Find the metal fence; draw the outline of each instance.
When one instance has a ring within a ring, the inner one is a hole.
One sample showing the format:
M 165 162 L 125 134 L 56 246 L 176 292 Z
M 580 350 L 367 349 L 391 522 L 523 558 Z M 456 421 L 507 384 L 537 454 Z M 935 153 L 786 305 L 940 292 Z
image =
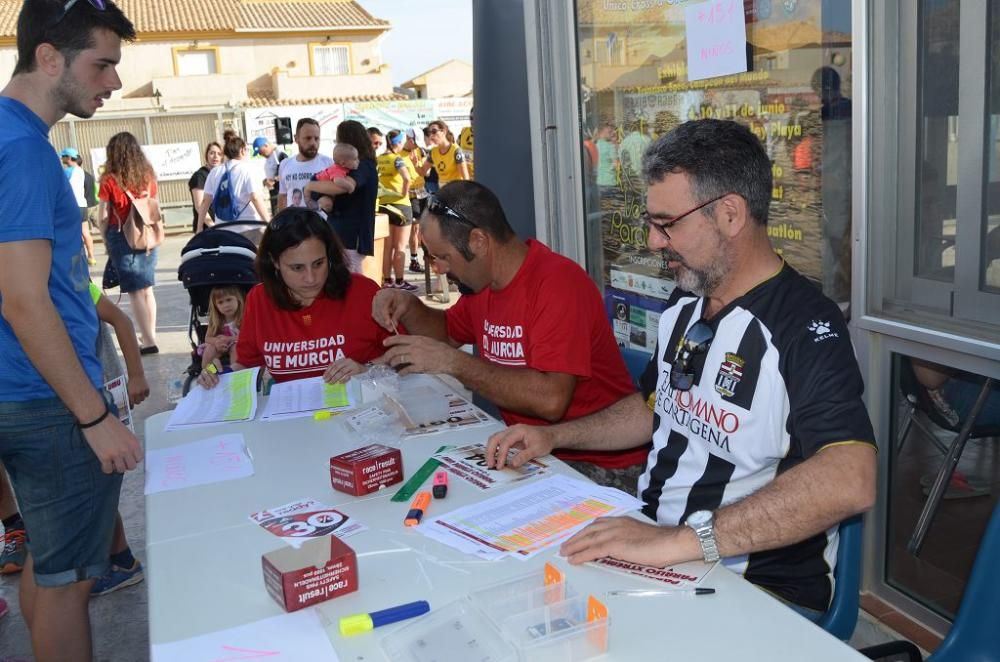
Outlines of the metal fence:
M 58 151 L 68 146 L 74 146 L 79 151 L 83 159 L 85 169 L 94 172 L 91 156 L 91 148 L 103 148 L 114 134 L 127 131 L 135 135 L 141 144 L 153 144 L 195 142 L 203 146 L 212 141 L 220 141 L 225 129 L 232 128 L 242 132 L 242 116 L 231 109 L 219 109 L 215 111 L 182 113 L 111 116 L 105 115 L 90 119 L 68 118 L 57 123 L 50 131 L 50 141 Z M 159 182 L 159 199 L 162 207 L 186 206 L 192 204 L 186 180 Z

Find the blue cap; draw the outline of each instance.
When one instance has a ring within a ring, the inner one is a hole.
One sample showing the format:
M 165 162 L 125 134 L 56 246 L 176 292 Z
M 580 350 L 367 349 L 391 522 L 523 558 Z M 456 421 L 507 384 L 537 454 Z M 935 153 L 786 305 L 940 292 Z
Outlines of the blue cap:
M 79 153 L 74 147 L 68 147 L 63 149 L 60 153 L 60 157 L 68 157 L 74 159 L 79 158 Z
M 253 148 L 253 155 L 255 156 L 259 154 L 261 148 L 269 143 L 268 138 L 260 136 L 255 138 L 252 144 Z
M 393 146 L 401 144 L 404 140 L 404 134 L 397 134 L 388 142 Z

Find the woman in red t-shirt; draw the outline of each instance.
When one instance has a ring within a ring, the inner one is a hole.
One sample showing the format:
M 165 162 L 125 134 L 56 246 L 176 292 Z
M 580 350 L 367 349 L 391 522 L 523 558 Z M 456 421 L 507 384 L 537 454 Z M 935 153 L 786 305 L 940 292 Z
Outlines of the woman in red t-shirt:
M 128 294 L 139 333 L 142 354 L 153 354 L 159 352 L 156 342 L 156 303 L 153 292 L 158 249 L 132 251 L 121 232 L 121 225 L 128 216 L 130 204 L 126 189 L 136 197 L 157 197 L 157 183 L 153 168 L 143 153 L 137 140 L 131 133 L 123 132 L 113 135 L 107 144 L 105 170 L 100 180 L 98 217 L 109 259 L 119 275 L 121 292 Z
M 262 283 L 251 290 L 247 298 L 237 348 L 238 362 L 231 366 L 236 369 L 265 366 L 277 382 L 320 376 L 328 383 L 343 382 L 365 371 L 364 364 L 382 355 L 385 350 L 383 342 L 390 334 L 371 318 L 372 300 L 380 288 L 373 280 L 348 271 L 342 245 L 330 226 L 315 211 L 298 207 L 288 207 L 276 215 L 262 237 L 255 266 Z M 203 370 L 197 382 L 207 388 L 213 388 L 219 379 L 216 375 Z

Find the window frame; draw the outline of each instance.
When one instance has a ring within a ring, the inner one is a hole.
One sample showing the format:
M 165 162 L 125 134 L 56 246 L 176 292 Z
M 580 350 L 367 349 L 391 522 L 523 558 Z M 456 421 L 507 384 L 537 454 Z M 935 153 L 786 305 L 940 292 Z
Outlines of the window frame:
M 172 47 L 172 53 L 174 73 L 175 77 L 190 76 L 216 75 L 222 72 L 221 49 L 217 46 L 200 46 L 178 46 Z M 182 56 L 195 53 L 210 53 L 213 55 L 215 64 L 215 71 L 207 74 L 181 74 L 180 61 Z
M 323 42 L 312 42 L 308 43 L 309 63 L 310 76 L 330 76 L 353 75 L 354 69 L 353 53 L 352 44 L 349 42 L 340 42 L 327 41 Z M 346 62 L 347 66 L 346 72 L 340 73 L 319 73 L 317 70 L 318 59 L 317 54 L 317 48 L 344 48 L 347 52 Z

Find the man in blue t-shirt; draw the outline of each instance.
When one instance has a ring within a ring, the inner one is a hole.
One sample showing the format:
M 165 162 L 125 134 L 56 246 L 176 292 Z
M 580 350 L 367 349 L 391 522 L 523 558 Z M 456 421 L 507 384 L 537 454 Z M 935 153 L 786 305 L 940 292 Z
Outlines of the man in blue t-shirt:
M 122 85 L 116 70 L 123 40 L 135 39 L 134 27 L 113 2 L 46 2 L 27 0 L 20 11 L 17 27 L 18 60 L 12 78 L 0 94 L 0 177 L 6 184 L 0 196 L 0 454 L 18 498 L 29 542 L 29 552 L 20 586 L 20 604 L 31 633 L 34 655 L 39 660 L 92 660 L 88 605 L 92 581 L 106 570 L 122 475 L 142 460 L 142 450 L 135 436 L 113 415 L 101 394 L 101 369 L 95 350 L 98 322 L 88 289 L 89 273 L 82 250 L 79 207 L 48 138 L 48 129 L 67 113 L 88 118 Z

